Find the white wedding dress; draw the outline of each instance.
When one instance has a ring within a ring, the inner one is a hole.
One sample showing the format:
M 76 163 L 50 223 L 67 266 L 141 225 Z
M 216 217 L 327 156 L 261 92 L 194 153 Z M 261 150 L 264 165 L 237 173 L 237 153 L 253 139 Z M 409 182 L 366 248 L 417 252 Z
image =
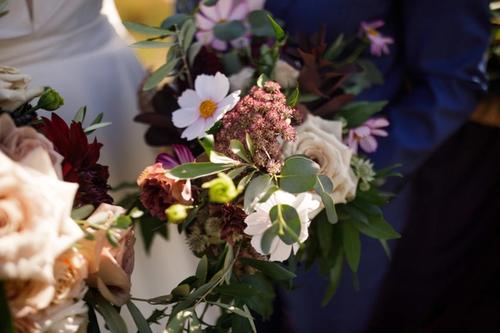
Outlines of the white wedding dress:
M 83 104 L 88 107 L 87 121 L 91 121 L 98 114 L 104 111 L 104 120 L 113 124 L 96 132 L 98 139 L 104 143 L 100 162 L 110 166 L 111 183 L 116 184 L 123 181 L 134 181 L 141 170 L 154 161 L 155 152 L 144 144 L 143 134 L 145 127 L 132 121 L 137 111 L 137 89 L 145 73 L 133 53 L 119 36 L 109 20 L 112 21 L 119 32 L 125 31 L 119 20 L 114 3 L 110 0 L 105 4 L 106 14 L 101 13 L 102 0 L 10 0 L 8 14 L 0 18 L 0 64 L 16 67 L 33 78 L 32 85 L 50 86 L 59 91 L 65 100 L 65 104 L 57 113 L 69 121 Z M 132 292 L 135 297 L 146 298 L 166 294 L 180 281 L 194 272 L 196 261 L 177 232 L 172 227 L 168 243 L 158 237 L 154 243 L 150 257 L 146 256 L 140 236 L 136 245 L 136 264 L 132 280 Z M 151 308 L 142 304 L 146 317 Z

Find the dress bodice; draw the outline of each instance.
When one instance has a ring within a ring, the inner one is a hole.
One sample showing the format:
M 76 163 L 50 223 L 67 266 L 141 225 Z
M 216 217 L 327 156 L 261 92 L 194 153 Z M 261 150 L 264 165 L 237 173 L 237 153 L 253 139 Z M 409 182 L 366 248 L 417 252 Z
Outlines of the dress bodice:
M 17 0 L 9 2 L 9 12 L 0 19 L 0 63 L 16 66 L 20 66 L 49 59 L 65 58 L 71 56 L 84 53 L 88 50 L 103 44 L 112 37 L 113 31 L 105 17 L 101 15 L 102 0 Z M 68 41 L 76 39 L 84 41 L 86 43 L 72 43 Z M 103 25 L 109 25 L 108 29 L 103 29 Z

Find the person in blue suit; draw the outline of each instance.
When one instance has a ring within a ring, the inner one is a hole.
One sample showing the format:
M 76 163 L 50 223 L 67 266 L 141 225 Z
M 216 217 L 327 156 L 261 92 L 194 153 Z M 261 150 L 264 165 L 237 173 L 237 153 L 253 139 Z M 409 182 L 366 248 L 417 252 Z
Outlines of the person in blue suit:
M 466 263 L 473 264 L 479 257 L 477 251 L 470 255 L 470 243 L 480 242 L 486 231 L 474 232 L 482 228 L 471 224 L 474 215 L 466 214 L 467 207 L 453 204 L 453 192 L 460 188 L 460 183 L 450 170 L 466 164 L 462 155 L 472 153 L 469 145 L 466 150 L 461 150 L 463 140 L 469 140 L 472 135 L 462 135 L 450 145 L 448 141 L 462 131 L 486 87 L 485 56 L 490 37 L 489 0 L 268 0 L 266 6 L 275 16 L 286 22 L 286 29 L 292 36 L 299 33 L 314 34 L 324 24 L 330 41 L 340 34 L 353 35 L 358 32 L 360 22 L 384 20 L 386 24 L 381 31 L 394 39 L 389 55 L 373 59 L 384 74 L 385 84 L 372 88 L 358 98 L 390 101 L 385 111 L 391 124 L 389 137 L 380 141 L 379 147 L 373 158 L 379 168 L 402 162 L 403 181 L 388 184 L 390 189 L 400 191 L 399 196 L 385 210 L 386 218 L 404 234 L 398 244 L 393 244 L 394 259 L 391 264 L 377 241 L 364 239 L 359 274 L 359 292 L 353 288 L 350 273 L 346 270 L 336 295 L 328 306 L 321 309 L 320 305 L 326 285 L 314 271 L 300 274 L 295 291 L 284 296 L 289 320 L 298 333 L 319 332 L 350 333 L 367 332 L 449 332 L 453 326 L 446 324 L 453 321 L 459 328 L 454 332 L 470 332 L 463 326 L 460 330 L 461 317 L 444 318 L 451 313 L 466 315 L 468 307 L 464 306 L 460 311 L 448 311 L 450 302 L 467 303 L 480 292 L 472 290 L 469 299 L 455 297 L 470 278 L 464 275 L 465 268 L 455 269 Z M 441 188 L 450 188 L 446 198 L 434 188 L 434 184 Z M 437 162 L 432 162 L 437 154 L 440 158 L 439 167 L 434 170 Z M 441 207 L 446 210 L 441 214 L 434 214 Z M 424 200 L 426 194 L 435 200 Z M 424 180 L 422 174 L 432 175 Z M 447 246 L 438 247 L 441 241 Z M 461 262 L 462 255 L 468 258 Z

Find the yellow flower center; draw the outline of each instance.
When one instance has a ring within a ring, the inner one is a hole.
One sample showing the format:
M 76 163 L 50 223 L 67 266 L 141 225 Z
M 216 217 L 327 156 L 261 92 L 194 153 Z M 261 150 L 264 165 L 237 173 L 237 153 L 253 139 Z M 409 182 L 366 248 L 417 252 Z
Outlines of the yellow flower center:
M 206 118 L 210 117 L 213 115 L 217 108 L 217 104 L 214 101 L 210 100 L 205 100 L 200 104 L 199 108 L 199 112 L 201 116 L 201 117 Z
M 379 33 L 376 29 L 372 28 L 369 28 L 366 30 L 368 35 L 374 36 L 378 36 L 379 34 Z

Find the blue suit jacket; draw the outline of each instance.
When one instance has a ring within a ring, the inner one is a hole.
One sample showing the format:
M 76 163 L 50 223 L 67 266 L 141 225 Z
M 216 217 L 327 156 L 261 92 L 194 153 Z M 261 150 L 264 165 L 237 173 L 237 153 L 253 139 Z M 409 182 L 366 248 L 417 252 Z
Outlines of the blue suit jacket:
M 381 140 L 378 151 L 372 156 L 379 168 L 403 162 L 402 171 L 409 181 L 413 172 L 449 137 L 465 123 L 486 87 L 485 68 L 485 52 L 489 42 L 489 1 L 484 0 L 273 0 L 267 0 L 267 7 L 277 17 L 286 21 L 287 32 L 313 34 L 324 24 L 327 28 L 327 38 L 333 39 L 342 33 L 352 35 L 358 32 L 360 22 L 382 19 L 386 22 L 382 32 L 396 39 L 390 47 L 390 55 L 375 59 L 385 78 L 385 84 L 373 88 L 363 94 L 359 99 L 388 100 L 389 104 L 385 111 L 391 123 L 390 137 Z M 379 244 L 371 239 L 364 239 L 362 256 L 359 274 L 360 288 L 359 293 L 353 290 L 350 274 L 345 274 L 337 294 L 330 305 L 323 309 L 319 307 L 325 286 L 314 272 L 301 275 L 298 280 L 298 290 L 287 296 L 290 307 L 290 316 L 300 332 L 361 332 L 368 319 L 388 262 Z M 400 230 L 406 217 L 410 182 L 391 205 L 385 209 L 386 218 Z

